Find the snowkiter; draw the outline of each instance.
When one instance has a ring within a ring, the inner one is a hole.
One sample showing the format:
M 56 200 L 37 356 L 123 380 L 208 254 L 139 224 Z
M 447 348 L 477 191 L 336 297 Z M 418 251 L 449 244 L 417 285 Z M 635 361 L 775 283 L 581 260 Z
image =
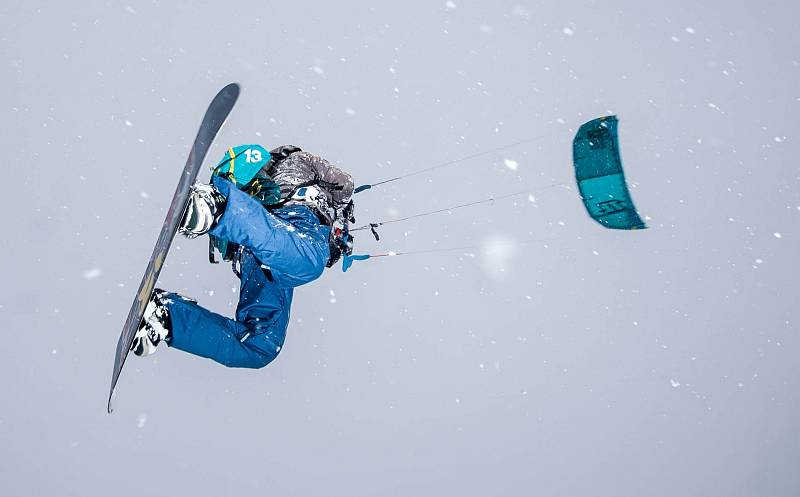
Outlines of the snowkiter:
M 268 152 L 258 144 L 230 148 L 213 173 L 211 184 L 194 185 L 179 232 L 191 238 L 206 234 L 210 237 L 212 263 L 215 250 L 220 249 L 225 260 L 230 260 L 241 283 L 235 320 L 203 308 L 195 301 L 177 294 L 157 289 L 148 305 L 131 349 L 138 356 L 153 354 L 160 343 L 215 361 L 229 367 L 262 368 L 274 360 L 283 347 L 294 289 L 317 278 L 340 257 L 342 252 L 349 253 L 353 244 L 346 227 L 352 216 L 353 181 L 351 176 L 320 157 L 288 145 Z

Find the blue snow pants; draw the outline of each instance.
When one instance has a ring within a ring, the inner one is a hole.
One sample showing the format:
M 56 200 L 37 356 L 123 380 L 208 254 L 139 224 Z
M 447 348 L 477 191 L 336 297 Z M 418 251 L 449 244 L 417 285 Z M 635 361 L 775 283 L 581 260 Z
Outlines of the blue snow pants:
M 226 208 L 218 224 L 210 231 L 211 235 L 234 242 L 241 247 L 238 257 L 239 261 L 241 286 L 235 320 L 207 310 L 193 301 L 171 293 L 166 300 L 171 322 L 170 346 L 193 354 L 211 359 L 229 367 L 262 368 L 275 359 L 283 346 L 288 325 L 294 287 L 310 282 L 321 275 L 329 257 L 328 237 L 330 228 L 323 225 L 309 208 L 297 205 L 268 211 L 257 201 L 221 177 L 214 177 L 213 183 L 227 199 Z

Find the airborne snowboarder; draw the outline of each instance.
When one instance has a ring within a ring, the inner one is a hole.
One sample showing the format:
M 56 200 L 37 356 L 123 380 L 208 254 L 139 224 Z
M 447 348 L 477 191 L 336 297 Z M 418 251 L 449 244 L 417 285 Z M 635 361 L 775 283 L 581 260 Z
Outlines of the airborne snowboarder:
M 349 254 L 353 245 L 347 227 L 352 218 L 353 181 L 351 176 L 322 158 L 287 144 L 268 152 L 260 145 L 243 145 L 230 148 L 213 172 L 211 183 L 194 185 L 178 231 L 190 238 L 209 234 L 211 262 L 217 249 L 231 264 L 241 283 L 235 320 L 201 307 L 196 301 L 157 288 L 148 304 L 131 348 L 137 356 L 151 355 L 162 342 L 171 347 L 210 359 L 229 367 L 261 368 L 273 361 L 283 347 L 294 288 L 314 280 L 337 261 L 343 252 Z

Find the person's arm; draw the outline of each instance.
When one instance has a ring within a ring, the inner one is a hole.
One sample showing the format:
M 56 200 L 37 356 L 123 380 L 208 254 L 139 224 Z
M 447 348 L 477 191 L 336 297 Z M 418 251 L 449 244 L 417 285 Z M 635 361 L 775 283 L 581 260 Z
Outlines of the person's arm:
M 313 170 L 317 178 L 325 182 L 334 184 L 342 188 L 336 189 L 325 189 L 330 196 L 336 207 L 340 207 L 348 202 L 352 196 L 354 188 L 354 183 L 351 175 L 343 171 L 321 157 L 305 152 L 300 152 L 297 154 L 303 154 L 303 159 Z

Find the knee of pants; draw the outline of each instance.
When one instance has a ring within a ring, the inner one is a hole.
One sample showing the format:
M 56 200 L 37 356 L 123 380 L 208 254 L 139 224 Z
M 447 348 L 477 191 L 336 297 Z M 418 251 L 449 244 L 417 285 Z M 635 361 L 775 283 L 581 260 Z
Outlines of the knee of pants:
M 275 352 L 274 354 L 270 354 L 258 351 L 253 353 L 250 358 L 250 359 L 244 367 L 252 369 L 260 369 L 265 367 L 276 359 L 280 351 Z
M 258 347 L 249 347 L 246 343 L 236 350 L 229 350 L 224 353 L 218 353 L 210 358 L 229 368 L 260 369 L 265 367 L 277 358 L 279 351 L 266 351 Z
M 259 369 L 266 366 L 276 359 L 283 347 L 283 338 L 286 332 L 278 334 L 271 330 L 265 333 L 258 329 L 250 328 L 250 331 L 241 339 L 240 344 L 243 347 L 244 357 L 238 358 L 239 366 L 254 369 Z

